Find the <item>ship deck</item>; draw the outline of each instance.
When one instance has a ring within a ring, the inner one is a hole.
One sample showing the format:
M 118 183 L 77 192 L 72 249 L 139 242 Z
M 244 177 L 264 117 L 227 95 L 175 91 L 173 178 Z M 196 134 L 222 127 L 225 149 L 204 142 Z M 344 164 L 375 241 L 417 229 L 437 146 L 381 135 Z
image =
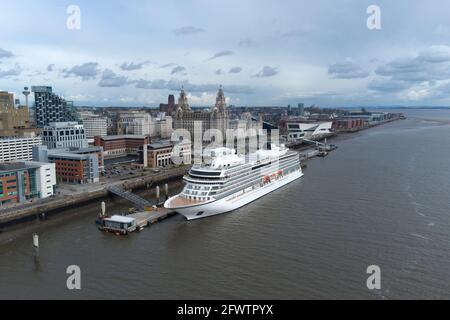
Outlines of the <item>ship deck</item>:
M 170 208 L 174 208 L 179 207 L 193 205 L 204 203 L 205 201 L 200 200 L 188 199 L 179 195 L 176 196 L 170 199 L 169 206 L 170 204 Z

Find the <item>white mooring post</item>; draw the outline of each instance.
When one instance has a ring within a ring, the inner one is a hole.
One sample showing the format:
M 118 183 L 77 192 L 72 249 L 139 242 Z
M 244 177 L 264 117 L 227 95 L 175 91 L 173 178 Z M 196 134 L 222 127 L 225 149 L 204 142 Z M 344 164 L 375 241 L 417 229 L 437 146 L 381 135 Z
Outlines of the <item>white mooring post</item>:
M 156 186 L 156 194 L 157 204 L 159 204 L 160 200 L 160 190 L 159 186 Z
M 34 248 L 38 249 L 39 247 L 39 238 L 38 234 L 33 234 L 33 244 Z
M 101 204 L 101 216 L 104 217 L 105 215 L 106 209 L 106 205 L 104 201 L 102 201 Z
M 165 191 L 165 199 L 167 200 L 169 196 L 168 184 L 166 183 L 164 187 Z

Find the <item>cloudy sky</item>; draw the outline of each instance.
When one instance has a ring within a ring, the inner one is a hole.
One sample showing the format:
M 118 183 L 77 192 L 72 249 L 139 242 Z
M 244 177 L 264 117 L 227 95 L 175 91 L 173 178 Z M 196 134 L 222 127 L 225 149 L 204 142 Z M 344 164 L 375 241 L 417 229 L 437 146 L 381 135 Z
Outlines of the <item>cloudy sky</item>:
M 167 100 L 168 93 L 177 93 L 182 84 L 189 92 L 191 105 L 208 105 L 213 103 L 218 86 L 222 84 L 230 103 L 237 105 L 284 105 L 302 102 L 327 106 L 414 105 L 450 105 L 450 1 L 390 0 L 317 0 L 313 1 L 287 0 L 238 0 L 217 1 L 213 0 L 153 1 L 136 0 L 80 1 L 17 0 L 2 3 L 2 17 L 0 21 L 0 89 L 19 93 L 25 85 L 51 85 L 56 92 L 80 105 L 106 105 L 153 106 Z M 381 30 L 367 29 L 367 7 L 374 4 L 381 8 Z M 80 29 L 67 29 L 68 9 L 69 5 L 78 5 L 81 14 Z

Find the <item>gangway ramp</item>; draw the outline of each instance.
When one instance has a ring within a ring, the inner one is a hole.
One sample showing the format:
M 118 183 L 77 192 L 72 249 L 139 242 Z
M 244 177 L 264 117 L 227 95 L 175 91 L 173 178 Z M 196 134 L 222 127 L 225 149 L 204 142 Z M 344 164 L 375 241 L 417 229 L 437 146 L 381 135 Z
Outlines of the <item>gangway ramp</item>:
M 118 186 L 110 186 L 109 188 L 108 186 L 108 191 L 131 202 L 136 208 L 137 209 L 142 211 L 147 207 L 153 206 L 152 205 L 152 203 L 145 199 L 129 191 L 123 189 L 122 187 Z

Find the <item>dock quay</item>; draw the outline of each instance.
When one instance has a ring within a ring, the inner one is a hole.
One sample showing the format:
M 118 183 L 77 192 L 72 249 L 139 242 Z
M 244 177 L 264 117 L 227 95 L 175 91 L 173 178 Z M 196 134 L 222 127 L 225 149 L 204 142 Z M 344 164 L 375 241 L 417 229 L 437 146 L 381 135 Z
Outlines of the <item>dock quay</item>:
M 72 208 L 79 205 L 91 203 L 102 199 L 106 199 L 111 193 L 108 189 L 112 186 L 118 186 L 123 189 L 128 190 L 143 188 L 182 177 L 189 170 L 190 166 L 181 166 L 157 173 L 152 173 L 145 175 L 128 179 L 123 181 L 116 182 L 112 184 L 104 183 L 98 183 L 86 189 L 66 195 L 61 194 L 50 198 L 36 200 L 31 203 L 27 203 L 15 206 L 0 208 L 0 232 L 10 226 L 24 222 L 44 219 L 52 214 L 56 214 L 67 208 Z

